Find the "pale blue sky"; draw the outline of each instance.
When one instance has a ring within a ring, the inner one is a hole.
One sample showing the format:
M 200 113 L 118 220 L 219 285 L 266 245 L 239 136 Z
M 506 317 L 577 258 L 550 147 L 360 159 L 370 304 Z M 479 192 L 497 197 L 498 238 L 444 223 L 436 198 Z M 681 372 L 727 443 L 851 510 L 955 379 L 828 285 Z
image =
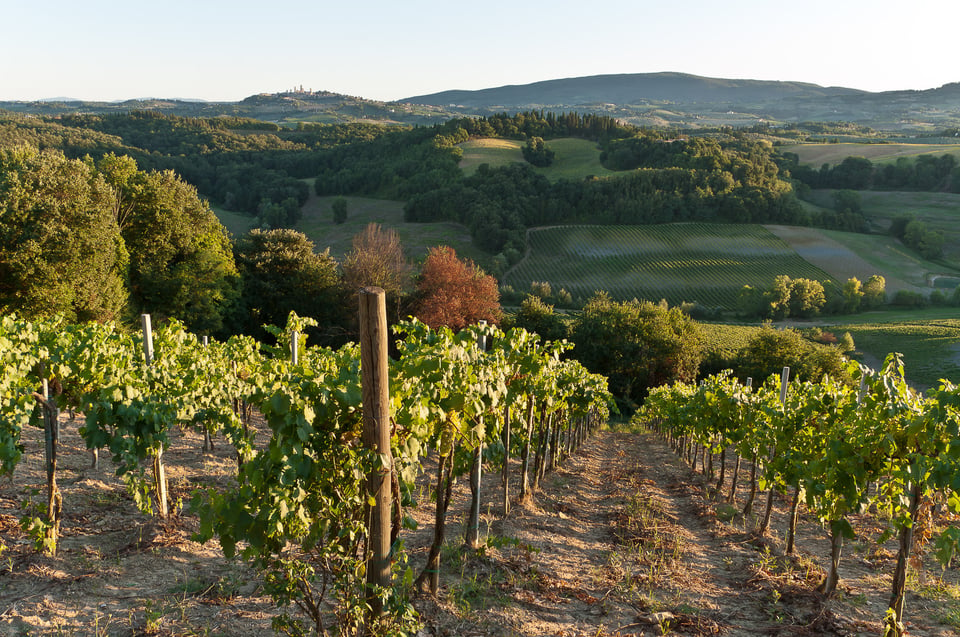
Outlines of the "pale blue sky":
M 297 86 L 386 100 L 452 89 L 474 89 L 596 74 L 677 71 L 712 77 L 799 81 L 869 90 L 925 89 L 960 80 L 955 31 L 960 27 L 960 3 L 955 0 L 808 0 L 786 3 L 767 0 L 635 0 L 526 2 L 522 0 L 472 2 L 421 0 L 264 0 L 169 0 L 148 3 L 135 0 L 3 0 L 0 26 L 0 100 L 30 100 L 54 97 L 112 100 L 155 96 L 235 101 L 259 92 L 278 92 Z

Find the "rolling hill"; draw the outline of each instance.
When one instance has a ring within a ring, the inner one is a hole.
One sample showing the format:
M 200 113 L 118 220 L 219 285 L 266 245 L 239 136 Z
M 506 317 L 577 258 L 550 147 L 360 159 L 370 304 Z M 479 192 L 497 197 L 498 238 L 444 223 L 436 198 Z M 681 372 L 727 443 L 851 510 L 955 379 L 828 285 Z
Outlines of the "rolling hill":
M 210 102 L 182 99 L 143 99 L 109 103 L 60 100 L 0 102 L 0 110 L 45 115 L 122 112 L 149 110 L 190 117 L 241 116 L 290 125 L 300 122 L 340 123 L 361 121 L 409 125 L 428 125 L 459 116 L 485 116 L 493 113 L 540 109 L 610 115 L 628 123 L 650 126 L 674 125 L 692 128 L 722 126 L 748 126 L 759 122 L 842 121 L 861 124 L 883 131 L 917 132 L 960 127 L 960 82 L 933 89 L 873 93 L 844 87 L 825 87 L 806 82 L 711 78 L 675 72 L 656 73 L 611 74 L 549 80 L 475 90 L 450 90 L 385 102 L 323 91 L 299 90 L 254 95 L 238 102 Z
M 722 79 L 702 77 L 680 73 L 630 74 L 602 75 L 542 81 L 525 85 L 513 85 L 472 91 L 454 90 L 402 99 L 401 103 L 456 107 L 490 108 L 498 106 L 505 108 L 526 108 L 537 104 L 545 106 L 566 105 L 616 104 L 624 105 L 665 102 L 712 104 L 733 104 L 762 103 L 785 99 L 804 99 L 861 95 L 866 92 L 844 88 L 826 88 L 813 84 L 797 82 Z

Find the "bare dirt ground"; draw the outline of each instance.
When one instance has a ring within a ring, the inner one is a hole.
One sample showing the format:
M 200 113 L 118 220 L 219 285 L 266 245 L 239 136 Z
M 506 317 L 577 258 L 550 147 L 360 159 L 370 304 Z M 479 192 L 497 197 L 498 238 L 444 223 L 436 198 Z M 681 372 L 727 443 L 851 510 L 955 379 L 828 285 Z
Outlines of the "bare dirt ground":
M 830 543 L 820 526 L 804 520 L 798 536 L 799 556 L 785 557 L 782 550 L 787 503 L 777 499 L 772 528 L 778 530 L 761 539 L 752 532 L 752 523 L 712 494 L 705 481 L 650 434 L 602 432 L 545 478 L 541 491 L 503 518 L 499 472 L 484 475 L 484 549 L 478 552 L 463 549 L 460 533 L 467 506 L 467 481 L 458 483 L 450 510 L 440 595 L 413 599 L 424 623 L 420 636 L 527 635 L 575 636 L 684 634 L 695 635 L 878 635 L 889 592 L 894 556 L 889 546 L 874 543 L 879 530 L 869 517 L 857 521 L 859 537 L 845 548 L 839 596 L 827 601 L 815 591 Z M 261 593 L 257 576 L 241 563 L 226 560 L 215 541 L 201 546 L 190 539 L 197 520 L 185 512 L 165 527 L 137 512 L 106 458 L 100 471 L 92 469 L 73 422 L 64 420 L 59 479 L 64 496 L 63 540 L 57 557 L 38 555 L 18 524 L 24 499 L 43 499 L 42 444 L 39 430 L 31 430 L 25 438 L 27 453 L 11 480 L 0 481 L 0 541 L 7 547 L 0 555 L 0 635 L 268 635 L 276 607 Z M 200 435 L 186 431 L 165 454 L 173 499 L 187 502 L 194 488 L 228 482 L 236 465 L 228 445 L 219 443 L 213 454 L 202 455 Z M 910 636 L 956 635 L 960 619 L 955 572 L 930 571 L 925 581 L 913 576 L 907 603 Z M 405 537 L 410 565 L 416 571 L 422 568 L 432 531 L 433 506 L 429 497 L 429 471 L 409 512 L 421 525 Z M 743 505 L 745 489 L 741 486 L 737 508 Z M 747 466 L 741 469 L 741 484 L 746 484 Z

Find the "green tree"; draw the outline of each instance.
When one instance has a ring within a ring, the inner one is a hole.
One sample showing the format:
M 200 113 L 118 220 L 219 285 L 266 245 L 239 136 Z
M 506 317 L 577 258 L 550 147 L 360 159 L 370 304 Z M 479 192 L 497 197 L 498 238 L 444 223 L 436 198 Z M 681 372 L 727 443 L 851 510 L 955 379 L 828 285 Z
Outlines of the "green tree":
M 741 379 L 752 378 L 758 383 L 763 381 L 771 375 L 780 373 L 785 366 L 791 368 L 791 376 L 813 381 L 820 379 L 826 373 L 835 378 L 848 378 L 842 367 L 843 360 L 840 348 L 828 345 L 818 345 L 804 339 L 800 332 L 791 328 L 780 330 L 774 328 L 766 322 L 738 354 L 736 361 L 736 373 Z
M 842 189 L 834 192 L 833 196 L 834 202 L 834 208 L 837 213 L 842 214 L 846 213 L 861 214 L 862 212 L 860 193 L 854 190 Z
M 89 165 L 65 158 L 61 153 L 23 146 L 0 152 L 0 313 L 15 312 L 29 318 L 62 313 L 68 321 L 107 320 L 121 318 L 127 299 L 125 280 L 128 255 L 115 218 L 117 199 L 112 189 Z
M 600 292 L 589 300 L 574 325 L 571 338 L 575 344 L 574 355 L 589 371 L 608 376 L 612 393 L 629 404 L 637 404 L 644 398 L 650 388 L 676 381 L 692 381 L 696 377 L 703 354 L 702 337 L 698 324 L 677 308 L 670 308 L 644 301 L 615 302 L 607 293 Z
M 826 301 L 823 285 L 817 281 L 809 279 L 800 278 L 790 281 L 789 296 L 789 316 L 809 318 L 818 314 Z
M 181 320 L 193 331 L 217 334 L 224 331 L 223 317 L 237 297 L 237 274 L 227 233 L 205 201 L 200 199 L 195 188 L 182 180 L 172 171 L 150 172 L 122 170 L 104 172 L 127 211 L 121 230 L 130 257 L 129 282 L 133 313 L 152 313 L 160 318 L 171 317 Z
M 763 295 L 763 304 L 764 312 L 763 316 L 776 319 L 784 318 L 789 315 L 790 309 L 791 279 L 785 275 L 778 275 L 775 279 L 771 287 Z
M 541 297 L 529 293 L 521 303 L 520 307 L 515 317 L 515 326 L 540 335 L 544 340 L 551 341 L 561 340 L 568 336 L 568 329 L 567 324 L 563 317 L 554 311 L 554 306 L 546 303 Z
M 904 244 L 916 250 L 924 259 L 936 259 L 942 257 L 943 251 L 944 238 L 942 232 L 930 230 L 922 221 L 914 219 L 909 222 L 905 228 L 903 239 Z
M 327 250 L 319 254 L 314 252 L 314 244 L 302 233 L 288 229 L 254 230 L 236 242 L 235 256 L 242 283 L 242 293 L 238 306 L 238 320 L 245 332 L 260 338 L 267 337 L 262 325 L 284 325 L 291 310 L 301 316 L 314 318 L 319 322 L 317 337 L 328 345 L 343 337 L 350 320 L 344 306 L 344 299 L 336 263 Z
M 527 162 L 535 166 L 544 167 L 551 165 L 555 156 L 555 152 L 547 147 L 542 137 L 535 136 L 528 139 L 522 150 L 522 155 Z
M 883 276 L 879 275 L 872 275 L 863 286 L 863 297 L 862 304 L 864 308 L 869 309 L 877 307 L 886 302 L 885 280 Z
M 343 197 L 337 197 L 332 201 L 331 206 L 334 223 L 341 224 L 345 222 L 348 216 L 348 201 Z
M 864 295 L 863 287 L 860 281 L 855 277 L 851 277 L 844 285 L 842 290 L 843 300 L 843 311 L 847 313 L 856 313 L 860 308 L 863 301 Z
M 760 316 L 764 314 L 765 310 L 765 302 L 764 295 L 762 291 L 749 285 L 744 285 L 737 297 L 737 311 L 741 316 L 748 317 Z

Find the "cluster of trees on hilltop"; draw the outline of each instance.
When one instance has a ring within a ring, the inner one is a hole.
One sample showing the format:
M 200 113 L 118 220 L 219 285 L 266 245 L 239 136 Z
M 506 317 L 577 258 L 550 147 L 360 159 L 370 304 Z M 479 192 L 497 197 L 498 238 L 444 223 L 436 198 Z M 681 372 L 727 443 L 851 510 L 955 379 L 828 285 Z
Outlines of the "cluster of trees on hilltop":
M 793 194 L 790 184 L 780 179 L 753 184 L 749 175 L 742 181 L 729 171 L 676 168 L 640 168 L 612 178 L 551 182 L 526 163 L 493 168 L 482 165 L 474 175 L 412 197 L 405 206 L 405 218 L 409 221 L 455 220 L 469 227 L 475 244 L 492 253 L 502 253 L 513 263 L 525 247 L 525 229 L 532 226 L 555 223 L 644 224 L 690 221 L 726 221 L 742 223 L 775 223 L 805 225 L 819 224 L 840 227 L 838 215 L 814 215 L 802 208 Z

